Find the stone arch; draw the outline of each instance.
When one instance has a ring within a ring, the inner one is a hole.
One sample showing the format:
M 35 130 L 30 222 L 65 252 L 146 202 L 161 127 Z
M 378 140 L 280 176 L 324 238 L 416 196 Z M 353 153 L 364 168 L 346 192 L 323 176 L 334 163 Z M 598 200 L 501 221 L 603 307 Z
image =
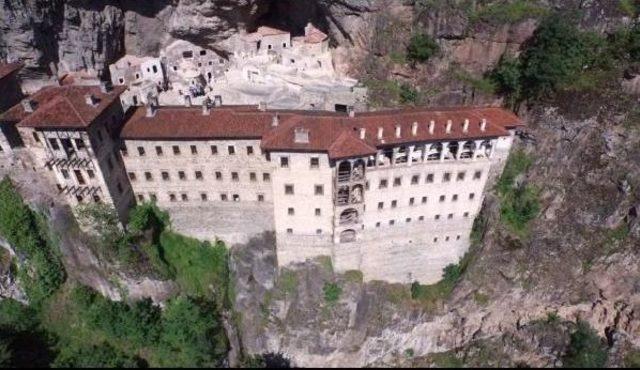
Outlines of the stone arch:
M 437 142 L 439 143 L 434 143 L 430 145 L 427 157 L 427 160 L 438 160 L 440 159 L 443 148 L 443 147 L 442 143 Z
M 351 163 L 348 161 L 343 161 L 339 163 L 338 168 L 338 181 L 341 182 L 347 181 L 350 179 L 351 173 Z
M 351 173 L 352 173 L 352 180 L 360 180 L 364 178 L 365 167 L 365 163 L 364 160 L 360 159 L 354 163 Z
M 460 154 L 460 158 L 463 159 L 473 158 L 473 155 L 476 148 L 476 145 L 474 141 L 466 141 L 463 145 L 463 146 L 462 150 Z
M 356 223 L 358 219 L 358 212 L 356 209 L 352 208 L 348 208 L 348 209 L 343 210 L 340 215 L 339 222 L 340 225 L 347 225 Z
M 341 232 L 340 235 L 339 240 L 340 238 L 340 243 L 345 243 L 352 242 L 356 240 L 356 231 L 352 229 L 348 229 Z
M 460 148 L 458 142 L 453 141 L 448 143 L 447 151 L 445 154 L 445 159 L 456 159 Z
M 490 140 L 486 140 L 482 141 L 479 148 L 480 150 L 480 155 L 483 156 L 488 157 L 491 151 L 493 146 Z
M 339 205 L 344 205 L 348 204 L 350 197 L 350 190 L 348 186 L 344 185 L 338 188 L 338 191 L 336 197 L 336 203 Z

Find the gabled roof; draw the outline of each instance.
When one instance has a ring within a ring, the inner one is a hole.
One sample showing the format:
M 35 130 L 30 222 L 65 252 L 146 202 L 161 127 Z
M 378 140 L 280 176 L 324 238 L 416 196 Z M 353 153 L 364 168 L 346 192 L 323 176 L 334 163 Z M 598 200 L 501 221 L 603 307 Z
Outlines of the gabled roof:
M 19 122 L 18 126 L 23 127 L 46 128 L 82 128 L 90 126 L 98 116 L 115 102 L 119 102 L 119 96 L 126 88 L 122 86 L 115 87 L 106 93 L 101 92 L 100 86 L 85 86 L 69 85 L 58 87 L 45 87 L 26 99 L 32 99 L 35 103 L 34 112 L 26 112 L 21 104 L 16 105 L 0 116 L 0 121 L 9 122 Z M 87 104 L 86 95 L 92 95 L 95 99 L 95 104 L 91 105 Z
M 294 151 L 325 152 L 333 159 L 373 155 L 377 149 L 402 143 L 406 144 L 447 140 L 478 140 L 509 135 L 508 129 L 523 125 L 515 114 L 500 108 L 472 107 L 434 109 L 424 108 L 358 113 L 353 118 L 343 113 L 316 111 L 303 111 L 287 110 L 261 111 L 255 106 L 223 106 L 212 108 L 209 115 L 203 115 L 200 107 L 159 107 L 151 118 L 146 116 L 146 108 L 140 106 L 126 124 L 121 134 L 124 139 L 153 140 L 171 140 L 241 138 L 261 139 L 261 147 L 267 151 Z M 296 141 L 296 131 L 305 132 L 306 141 Z M 433 132 L 429 129 L 433 120 Z M 273 125 L 276 116 L 278 123 Z M 382 129 L 381 137 L 377 136 Z
M 305 30 L 304 42 L 313 44 L 322 42 L 328 38 L 327 34 L 321 31 L 310 23 L 309 23 Z

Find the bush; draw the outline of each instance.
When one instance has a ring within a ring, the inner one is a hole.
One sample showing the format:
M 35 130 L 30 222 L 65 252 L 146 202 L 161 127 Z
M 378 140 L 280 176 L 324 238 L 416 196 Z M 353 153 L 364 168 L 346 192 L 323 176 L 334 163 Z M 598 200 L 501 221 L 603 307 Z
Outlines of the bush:
M 576 368 L 599 368 L 604 367 L 608 357 L 607 350 L 601 339 L 588 323 L 580 320 L 578 320 L 576 329 L 571 335 L 569 346 L 563 360 L 565 367 Z
M 0 183 L 0 233 L 15 249 L 17 254 L 24 257 L 24 266 L 17 274 L 31 303 L 38 306 L 48 297 L 52 295 L 64 282 L 66 278 L 64 267 L 58 253 L 54 250 L 48 237 L 48 233 L 45 220 L 35 213 L 26 205 L 7 176 Z
M 494 84 L 498 93 L 506 97 L 507 97 L 508 103 L 513 106 L 516 103 L 521 99 L 522 82 L 521 79 L 521 65 L 519 60 L 507 56 L 503 56 L 494 70 L 489 74 L 489 78 Z
M 546 14 L 547 10 L 543 7 L 529 0 L 512 0 L 514 1 L 502 2 L 496 2 L 488 4 L 475 13 L 470 17 L 472 22 L 482 21 L 491 24 L 497 25 L 509 23 L 515 23 L 528 18 L 538 18 Z
M 323 287 L 324 298 L 327 303 L 332 304 L 336 303 L 339 299 L 342 293 L 342 289 L 338 284 L 334 283 L 330 283 L 326 282 Z
M 404 84 L 400 85 L 400 91 L 399 93 L 400 103 L 405 104 L 415 104 L 418 102 L 419 96 L 418 92 L 414 89 L 408 84 Z
M 423 285 L 417 282 L 413 282 L 411 286 L 411 298 L 420 301 L 429 309 L 434 307 L 436 303 L 448 297 L 451 293 L 460 279 L 466 267 L 467 262 L 467 258 L 465 255 L 459 264 L 450 264 L 443 269 L 442 279 L 437 283 L 429 285 Z
M 421 33 L 412 36 L 409 41 L 409 45 L 407 47 L 407 51 L 406 56 L 408 60 L 414 63 L 423 63 L 427 61 L 436 54 L 439 50 L 439 46 L 431 36 L 427 34 Z
M 522 72 L 523 88 L 527 97 L 536 98 L 554 93 L 559 87 L 571 85 L 580 73 L 592 66 L 595 62 L 601 60 L 595 48 L 601 46 L 602 40 L 591 34 L 581 32 L 567 16 L 556 14 L 545 18 L 534 34 L 531 41 L 522 56 L 523 68 Z
M 128 355 L 125 353 L 116 349 L 108 343 L 105 342 L 99 345 L 83 345 L 79 343 L 74 343 L 63 347 L 52 364 L 52 367 L 76 368 L 131 368 L 144 367 L 143 361 L 136 357 Z

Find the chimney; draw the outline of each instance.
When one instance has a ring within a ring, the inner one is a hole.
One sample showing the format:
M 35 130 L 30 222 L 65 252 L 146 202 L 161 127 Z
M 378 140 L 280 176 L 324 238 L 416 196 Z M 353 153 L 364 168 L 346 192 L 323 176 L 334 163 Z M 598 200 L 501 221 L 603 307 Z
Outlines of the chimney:
M 190 107 L 191 105 L 191 96 L 189 95 L 185 95 L 183 96 L 184 100 L 184 103 L 185 107 Z
M 277 113 L 275 113 L 272 118 L 272 127 L 277 127 L 279 124 L 279 114 Z
M 157 109 L 157 107 L 150 101 L 148 101 L 146 105 L 146 117 L 154 117 L 156 113 Z
M 365 139 L 366 131 L 366 129 L 364 128 L 360 128 L 360 139 L 363 140 Z
M 380 141 L 381 140 L 383 139 L 383 127 L 380 127 L 378 128 L 377 137 Z
M 418 123 L 413 121 L 411 130 L 412 136 L 416 136 L 417 135 Z
M 218 107 L 222 105 L 222 96 L 220 95 L 215 95 L 214 97 L 214 101 L 213 105 L 216 107 Z
M 258 105 L 258 110 L 262 111 L 266 111 L 267 109 L 267 102 L 263 101 L 260 101 Z
M 467 133 L 468 132 L 469 124 L 469 119 L 465 119 L 464 121 L 463 128 L 463 133 Z
M 204 99 L 202 105 L 202 115 L 208 116 L 209 114 L 210 116 L 210 109 L 211 111 L 210 104 L 211 102 L 209 98 L 208 97 Z
M 486 122 L 487 124 L 486 118 L 483 118 L 481 122 L 480 129 L 480 130 L 484 132 L 486 129 Z
M 350 118 L 354 118 L 355 116 L 355 111 L 353 106 L 348 106 L 347 109 L 348 114 Z
M 95 106 L 97 103 L 97 101 L 94 95 L 90 94 L 85 94 L 85 103 L 90 106 Z
M 294 129 L 294 142 L 297 143 L 305 143 L 303 144 L 309 143 L 309 130 L 305 128 L 299 127 Z
M 433 120 L 431 120 L 429 126 L 429 134 L 432 135 L 434 134 L 435 125 L 435 121 Z
M 27 98 L 21 101 L 21 103 L 23 108 L 25 112 L 30 113 L 34 112 L 35 108 L 36 108 L 36 104 L 34 100 L 30 98 Z
M 396 138 L 400 138 L 401 136 L 401 127 L 398 123 L 395 127 L 395 134 Z
M 449 134 L 451 133 L 452 121 L 453 120 L 447 120 L 446 129 L 446 133 Z

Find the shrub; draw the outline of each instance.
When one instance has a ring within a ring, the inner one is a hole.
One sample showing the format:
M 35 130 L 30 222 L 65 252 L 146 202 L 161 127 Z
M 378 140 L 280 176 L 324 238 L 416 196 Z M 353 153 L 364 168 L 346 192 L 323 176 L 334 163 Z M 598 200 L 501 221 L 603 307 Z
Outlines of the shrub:
M 143 363 L 139 358 L 131 356 L 121 351 L 116 349 L 108 343 L 105 342 L 99 345 L 83 345 L 79 343 L 74 343 L 63 346 L 51 367 L 79 368 L 132 368 L 143 367 Z
M 627 47 L 630 57 L 633 62 L 640 62 L 640 24 L 636 24 L 630 31 L 628 36 Z
M 410 38 L 407 48 L 406 56 L 408 60 L 414 63 L 423 63 L 427 61 L 436 54 L 439 50 L 439 46 L 431 36 L 423 33 L 415 34 Z
M 506 97 L 510 105 L 513 105 L 520 100 L 522 87 L 521 74 L 521 65 L 519 60 L 508 56 L 503 56 L 494 70 L 490 72 L 489 77 L 496 87 L 498 93 Z
M 472 22 L 481 21 L 496 25 L 511 23 L 515 23 L 528 18 L 538 18 L 546 14 L 547 10 L 543 7 L 530 0 L 513 0 L 515 1 L 501 2 L 497 2 L 491 3 L 483 7 L 477 12 L 470 17 Z
M 598 58 L 593 48 L 597 42 L 595 38 L 578 30 L 574 23 L 564 15 L 555 14 L 546 18 L 540 25 L 534 34 L 531 41 L 522 56 L 523 68 L 522 72 L 523 86 L 527 97 L 536 98 L 553 93 L 558 87 L 570 85 L 581 72 L 592 65 Z
M 413 282 L 411 286 L 411 298 L 420 301 L 428 308 L 433 308 L 437 302 L 447 298 L 451 293 L 460 279 L 466 267 L 467 261 L 466 262 L 467 257 L 465 255 L 459 264 L 450 264 L 443 269 L 442 279 L 438 283 L 427 285 L 423 285 L 417 282 Z
M 581 320 L 579 320 L 575 331 L 571 334 L 569 346 L 563 360 L 565 367 L 576 368 L 600 368 L 604 366 L 607 360 L 607 350 L 601 339 L 588 323 Z
M 413 89 L 410 85 L 405 83 L 405 84 L 400 85 L 400 89 L 399 93 L 400 103 L 405 104 L 415 104 L 418 102 L 419 96 L 417 90 Z
M 294 271 L 287 270 L 283 270 L 278 281 L 278 285 L 281 290 L 287 295 L 293 294 L 296 290 L 298 283 L 297 277 Z
M 327 303 L 332 304 L 336 303 L 339 299 L 342 293 L 342 289 L 338 284 L 334 283 L 330 283 L 326 282 L 323 287 L 324 298 Z
M 66 276 L 62 262 L 57 252 L 52 247 L 51 242 L 48 238 L 48 233 L 45 220 L 26 205 L 7 176 L 0 183 L 0 234 L 15 248 L 16 252 L 24 258 L 24 267 L 18 271 L 18 276 L 31 303 L 37 306 L 41 304 L 43 300 L 50 296 L 64 283 Z
M 513 190 L 502 196 L 501 203 L 501 219 L 510 226 L 516 232 L 521 233 L 525 231 L 528 223 L 536 217 L 540 210 L 540 206 L 538 198 L 538 191 L 530 186 L 521 185 L 513 188 Z

